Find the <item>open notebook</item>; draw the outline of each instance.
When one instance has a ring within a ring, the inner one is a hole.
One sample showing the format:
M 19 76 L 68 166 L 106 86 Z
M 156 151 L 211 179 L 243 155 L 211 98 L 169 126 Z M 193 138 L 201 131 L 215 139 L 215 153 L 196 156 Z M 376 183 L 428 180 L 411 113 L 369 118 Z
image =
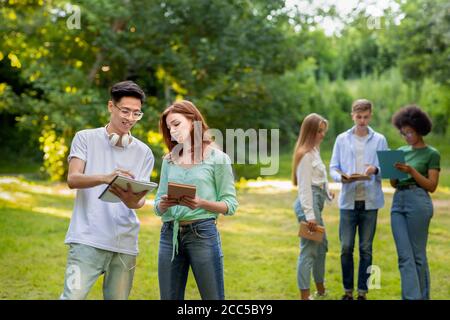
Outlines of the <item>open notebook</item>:
M 338 172 L 341 176 L 346 178 L 347 179 L 355 180 L 356 181 L 367 180 L 371 180 L 371 177 L 367 175 L 355 173 L 351 174 L 347 174 L 337 169 L 336 168 L 336 172 Z
M 103 200 L 103 201 L 116 203 L 122 201 L 118 197 L 109 191 L 110 187 L 115 184 L 123 189 L 127 190 L 127 183 L 129 183 L 133 192 L 138 193 L 144 191 L 150 192 L 158 186 L 156 183 L 147 181 L 140 181 L 136 180 L 126 177 L 118 175 L 112 180 L 100 195 L 99 199 Z

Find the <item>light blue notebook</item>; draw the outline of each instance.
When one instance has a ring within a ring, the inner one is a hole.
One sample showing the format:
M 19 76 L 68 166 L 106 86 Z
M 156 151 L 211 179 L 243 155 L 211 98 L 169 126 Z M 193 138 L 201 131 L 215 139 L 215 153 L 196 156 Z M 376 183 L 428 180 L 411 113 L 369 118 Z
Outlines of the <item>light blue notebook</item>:
M 405 155 L 403 151 L 399 150 L 389 150 L 387 151 L 377 151 L 378 158 L 380 166 L 381 171 L 381 175 L 383 179 L 404 179 L 409 178 L 407 174 L 398 170 L 393 165 L 398 162 L 401 163 L 405 163 Z

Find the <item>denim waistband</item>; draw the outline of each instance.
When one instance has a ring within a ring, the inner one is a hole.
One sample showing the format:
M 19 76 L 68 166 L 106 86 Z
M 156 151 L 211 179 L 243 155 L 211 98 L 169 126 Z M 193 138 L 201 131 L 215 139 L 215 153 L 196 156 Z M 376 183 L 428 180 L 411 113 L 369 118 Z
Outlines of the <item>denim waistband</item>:
M 323 185 L 312 185 L 313 190 L 314 188 L 317 189 L 325 191 L 326 189 L 326 184 L 321 184 Z
M 164 224 L 168 224 L 169 228 L 173 228 L 172 240 L 173 248 L 171 261 L 173 261 L 175 254 L 178 254 L 178 235 L 187 232 L 194 229 L 192 228 L 194 227 L 213 220 L 217 220 L 214 218 L 208 218 L 206 219 L 199 219 L 192 223 L 184 226 L 181 226 L 179 220 L 176 220 L 164 222 Z
M 326 197 L 327 195 L 327 191 L 325 183 L 323 186 L 319 186 L 313 185 L 312 186 L 313 193 L 316 192 Z
M 213 219 L 216 224 L 216 219 L 214 218 L 206 218 L 208 219 L 203 219 L 195 220 L 191 223 L 184 225 L 179 224 L 179 232 L 182 233 L 186 232 L 192 229 L 194 227 L 203 224 L 204 222 L 213 221 Z M 167 223 L 170 227 L 174 228 L 174 221 L 170 221 L 166 222 L 163 223 Z
M 355 201 L 354 206 L 354 210 L 361 211 L 365 211 L 365 201 L 363 200 L 357 200 L 359 201 Z
M 423 188 L 416 184 L 410 184 L 406 185 L 398 186 L 395 188 L 400 191 L 405 190 L 415 189 L 419 188 L 423 189 Z

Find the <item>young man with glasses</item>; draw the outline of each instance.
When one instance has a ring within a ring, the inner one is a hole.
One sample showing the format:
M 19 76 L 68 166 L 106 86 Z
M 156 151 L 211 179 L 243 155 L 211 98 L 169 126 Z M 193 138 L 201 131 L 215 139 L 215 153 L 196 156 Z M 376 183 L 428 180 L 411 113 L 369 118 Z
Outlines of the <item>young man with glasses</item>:
M 343 300 L 353 300 L 354 280 L 354 269 L 353 252 L 356 232 L 359 236 L 359 260 L 358 283 L 358 300 L 365 300 L 368 289 L 367 281 L 370 275 L 372 262 L 372 245 L 376 229 L 377 217 L 378 210 L 384 206 L 384 196 L 382 190 L 377 150 L 388 150 L 387 141 L 383 135 L 372 130 L 369 126 L 372 115 L 372 103 L 365 99 L 360 99 L 353 102 L 351 115 L 355 125 L 350 129 L 338 136 L 335 142 L 330 163 L 330 174 L 335 181 L 342 183 L 339 201 L 340 214 L 339 235 L 341 246 L 341 262 L 344 291 Z M 357 181 L 351 178 L 347 179 L 336 170 L 350 175 L 354 173 L 364 174 L 370 176 L 370 180 Z
M 135 179 L 149 181 L 154 163 L 153 153 L 148 146 L 131 135 L 130 130 L 143 115 L 141 108 L 145 98 L 143 90 L 132 81 L 123 81 L 115 84 L 110 90 L 111 98 L 107 105 L 111 121 L 104 127 L 84 130 L 77 132 L 72 142 L 69 156 L 68 185 L 71 189 L 77 189 L 74 209 L 65 241 L 69 248 L 62 299 L 85 299 L 96 280 L 103 274 L 103 295 L 105 299 L 127 299 L 131 290 L 138 249 L 138 233 L 140 224 L 134 209 L 140 209 L 145 203 L 145 192 L 134 193 L 130 186 L 125 190 L 115 186 L 110 190 L 123 201 L 116 203 L 104 202 L 98 198 L 106 186 L 119 174 Z

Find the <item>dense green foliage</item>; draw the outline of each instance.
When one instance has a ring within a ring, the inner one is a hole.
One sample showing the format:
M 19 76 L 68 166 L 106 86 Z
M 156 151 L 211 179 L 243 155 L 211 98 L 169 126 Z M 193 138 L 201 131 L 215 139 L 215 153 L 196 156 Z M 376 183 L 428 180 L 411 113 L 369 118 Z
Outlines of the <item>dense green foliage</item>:
M 367 97 L 375 102 L 375 119 L 373 126 L 384 132 L 396 143 L 397 135 L 389 123 L 393 112 L 406 103 L 419 103 L 432 115 L 435 125 L 435 134 L 448 138 L 450 113 L 449 66 L 450 19 L 448 0 L 412 0 L 402 2 L 398 13 L 386 9 L 377 29 L 367 24 L 370 18 L 362 5 L 348 17 L 343 17 L 345 24 L 339 35 L 327 36 L 307 14 L 287 10 L 284 1 L 208 0 L 131 1 L 115 0 L 77 1 L 79 11 L 62 0 L 0 0 L 0 113 L 3 162 L 24 158 L 42 162 L 42 170 L 54 181 L 65 176 L 67 149 L 76 130 L 107 124 L 108 118 L 107 108 L 108 88 L 115 82 L 130 78 L 140 84 L 148 95 L 144 116 L 132 133 L 150 144 L 158 158 L 164 152 L 157 131 L 158 115 L 170 102 L 180 97 L 191 99 L 204 113 L 210 127 L 222 130 L 226 128 L 280 128 L 281 144 L 288 152 L 296 138 L 301 120 L 309 112 L 323 113 L 331 122 L 328 143 L 349 126 L 349 107 L 354 98 Z M 335 10 L 318 10 L 314 16 L 340 18 Z M 246 170 L 239 170 L 239 176 L 246 176 Z M 77 21 L 79 17 L 79 28 L 71 28 Z

